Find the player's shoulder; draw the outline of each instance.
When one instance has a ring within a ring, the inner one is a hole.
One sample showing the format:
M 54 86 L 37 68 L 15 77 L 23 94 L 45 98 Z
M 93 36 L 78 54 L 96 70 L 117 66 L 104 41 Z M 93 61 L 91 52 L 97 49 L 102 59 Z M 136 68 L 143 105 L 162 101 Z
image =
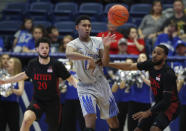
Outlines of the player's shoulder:
M 30 60 L 29 63 L 30 64 L 36 64 L 38 62 L 38 58 L 34 58 Z
M 72 44 L 79 43 L 79 38 L 77 38 L 73 40 L 68 43 L 67 45 Z
M 102 38 L 101 37 L 91 36 L 91 38 L 90 36 L 91 40 L 97 42 L 95 43 L 99 43 L 102 42 Z
M 167 76 L 171 76 L 175 77 L 176 75 L 173 69 L 167 65 L 165 67 L 165 75 Z

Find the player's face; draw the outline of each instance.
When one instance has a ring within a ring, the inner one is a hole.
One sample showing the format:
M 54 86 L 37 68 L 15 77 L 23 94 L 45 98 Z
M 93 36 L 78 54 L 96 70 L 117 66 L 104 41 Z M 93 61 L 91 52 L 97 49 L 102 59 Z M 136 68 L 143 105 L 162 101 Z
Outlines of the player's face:
M 1 60 L 1 61 L 3 68 L 7 68 L 9 57 L 10 59 L 9 55 L 2 55 Z
M 39 47 L 36 48 L 38 49 L 36 49 L 40 57 L 44 59 L 47 59 L 49 55 L 49 44 L 47 43 L 41 43 L 40 42 Z
M 147 56 L 143 53 L 141 53 L 138 58 L 137 61 L 138 62 L 143 62 L 147 60 Z
M 81 20 L 81 22 L 76 26 L 76 30 L 78 31 L 80 37 L 86 38 L 89 37 L 91 30 L 91 24 L 89 20 Z
M 159 47 L 157 47 L 153 50 L 152 55 L 152 61 L 153 61 L 155 65 L 160 65 L 166 60 L 166 56 L 163 49 Z

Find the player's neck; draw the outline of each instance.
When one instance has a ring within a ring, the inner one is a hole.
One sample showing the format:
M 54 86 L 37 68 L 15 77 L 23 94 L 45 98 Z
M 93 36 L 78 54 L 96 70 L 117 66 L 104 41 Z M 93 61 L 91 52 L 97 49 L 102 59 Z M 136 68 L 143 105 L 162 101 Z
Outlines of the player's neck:
M 39 63 L 45 65 L 47 65 L 50 61 L 50 57 L 46 58 L 46 59 L 39 57 Z
M 154 68 L 155 70 L 159 70 L 162 69 L 165 64 L 165 62 L 163 62 L 159 65 L 155 65 Z
M 90 41 L 90 37 L 79 37 L 79 38 L 81 41 L 86 42 Z

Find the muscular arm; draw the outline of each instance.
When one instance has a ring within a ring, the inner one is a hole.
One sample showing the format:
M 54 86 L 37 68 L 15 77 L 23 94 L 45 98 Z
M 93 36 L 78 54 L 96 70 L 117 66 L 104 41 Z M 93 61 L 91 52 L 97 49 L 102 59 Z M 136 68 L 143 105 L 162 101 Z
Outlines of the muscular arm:
M 15 94 L 20 96 L 21 95 L 22 95 L 24 88 L 24 81 L 19 81 L 18 84 L 18 89 L 12 89 L 12 92 Z
M 138 70 L 137 65 L 137 63 L 130 63 L 123 62 L 119 63 L 109 63 L 109 65 L 107 66 L 114 68 L 124 70 Z
M 68 46 L 67 45 L 66 51 L 66 55 L 69 59 L 74 60 L 86 60 L 91 59 L 91 57 L 83 55 L 77 52 L 76 49 L 72 48 L 74 47 Z
M 21 72 L 23 73 L 20 73 L 5 80 L 0 80 L 0 84 L 13 83 L 23 80 L 28 79 L 28 77 L 25 72 Z

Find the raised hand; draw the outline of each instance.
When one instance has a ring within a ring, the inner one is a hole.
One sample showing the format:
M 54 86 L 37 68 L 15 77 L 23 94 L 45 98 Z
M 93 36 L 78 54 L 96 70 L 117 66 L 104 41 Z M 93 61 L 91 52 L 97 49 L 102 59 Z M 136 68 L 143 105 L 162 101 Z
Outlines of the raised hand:
M 107 36 L 102 35 L 102 41 L 104 45 L 105 48 L 110 48 L 110 44 L 117 41 L 115 40 L 116 36 L 115 34 L 114 34 L 110 36 L 111 33 L 109 32 L 107 35 Z

